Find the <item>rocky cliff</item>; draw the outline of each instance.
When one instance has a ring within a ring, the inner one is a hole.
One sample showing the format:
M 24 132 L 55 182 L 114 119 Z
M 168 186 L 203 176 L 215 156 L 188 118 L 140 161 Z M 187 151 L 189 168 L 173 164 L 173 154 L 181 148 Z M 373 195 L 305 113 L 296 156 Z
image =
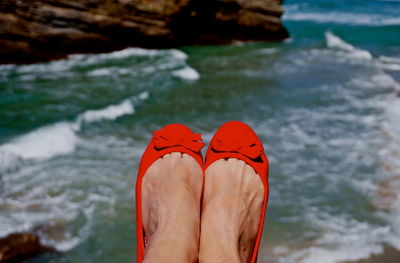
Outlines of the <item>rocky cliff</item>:
M 237 40 L 264 40 L 279 41 L 288 37 L 288 33 L 281 23 L 280 18 L 282 11 L 281 4 L 282 0 L 78 0 L 1 0 L 0 5 L 0 63 L 20 63 L 41 61 L 60 58 L 72 53 L 88 53 L 105 52 L 131 46 L 135 46 L 151 48 L 166 48 L 189 44 L 208 44 L 227 43 Z

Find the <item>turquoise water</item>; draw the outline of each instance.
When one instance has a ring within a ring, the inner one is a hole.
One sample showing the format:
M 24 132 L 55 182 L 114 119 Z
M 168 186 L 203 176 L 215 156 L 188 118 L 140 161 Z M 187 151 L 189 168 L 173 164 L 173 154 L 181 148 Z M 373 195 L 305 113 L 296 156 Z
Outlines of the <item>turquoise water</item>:
M 208 141 L 217 127 L 227 120 L 242 120 L 251 125 L 263 140 L 271 163 L 270 182 L 272 190 L 259 262 L 330 263 L 367 258 L 371 255 L 382 253 L 385 246 L 400 250 L 400 202 L 398 197 L 400 168 L 400 1 L 298 1 L 285 2 L 284 22 L 293 37 L 284 43 L 238 43 L 228 46 L 204 46 L 184 47 L 179 50 L 149 50 L 131 48 L 109 54 L 72 56 L 67 60 L 41 64 L 0 67 L 0 235 L 33 229 L 42 236 L 45 243 L 55 246 L 66 253 L 41 256 L 29 262 L 135 262 L 134 211 L 134 188 L 137 164 L 152 131 L 172 122 L 180 122 L 203 134 Z

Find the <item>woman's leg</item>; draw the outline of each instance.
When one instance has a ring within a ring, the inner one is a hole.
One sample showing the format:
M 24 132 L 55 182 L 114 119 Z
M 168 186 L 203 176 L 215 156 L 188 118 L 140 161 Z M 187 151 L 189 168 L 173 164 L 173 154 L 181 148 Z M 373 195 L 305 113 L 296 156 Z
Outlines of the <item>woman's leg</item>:
M 202 170 L 198 163 L 189 155 L 175 152 L 164 156 L 152 164 L 147 171 L 143 179 L 142 186 L 142 206 L 144 227 L 147 239 L 147 244 L 143 263 L 183 263 L 196 262 L 198 258 L 198 249 L 200 230 L 200 207 L 203 178 Z
M 231 158 L 227 160 L 222 159 L 215 162 L 206 169 L 205 176 L 204 189 L 202 206 L 200 246 L 199 257 L 200 263 L 214 263 L 218 262 L 241 263 L 249 262 L 257 233 L 262 209 L 264 190 L 262 182 L 260 178 L 251 167 L 241 160 Z

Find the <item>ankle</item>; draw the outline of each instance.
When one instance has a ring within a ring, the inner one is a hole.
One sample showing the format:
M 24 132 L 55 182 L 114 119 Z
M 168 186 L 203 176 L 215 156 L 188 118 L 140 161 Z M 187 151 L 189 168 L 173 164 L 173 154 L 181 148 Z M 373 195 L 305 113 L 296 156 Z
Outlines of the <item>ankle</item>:
M 241 263 L 237 237 L 222 231 L 215 231 L 215 229 L 210 229 L 210 231 L 206 230 L 204 234 L 207 236 L 207 239 L 200 239 L 199 262 L 202 263 L 216 263 L 220 262 Z M 202 230 L 202 236 L 203 234 L 203 228 Z
M 184 263 L 193 262 L 197 261 L 199 237 L 199 229 L 194 229 L 188 230 L 186 226 L 184 227 L 180 226 L 182 227 L 173 229 L 172 226 L 162 230 L 158 229 L 148 240 L 147 245 L 145 253 L 151 257 L 144 257 L 149 260 L 148 262 L 169 262 Z
M 209 263 L 223 262 L 240 263 L 239 243 L 240 233 L 240 224 L 236 224 L 225 217 L 213 216 L 214 217 L 206 216 L 207 220 L 202 221 L 201 230 L 200 249 L 199 256 L 200 262 Z

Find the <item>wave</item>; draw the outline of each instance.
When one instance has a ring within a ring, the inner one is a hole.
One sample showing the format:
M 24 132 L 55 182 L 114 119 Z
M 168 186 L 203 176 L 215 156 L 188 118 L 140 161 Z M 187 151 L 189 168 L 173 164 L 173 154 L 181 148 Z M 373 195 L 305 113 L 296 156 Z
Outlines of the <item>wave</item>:
M 279 52 L 279 48 L 261 48 L 263 49 L 259 49 L 257 52 L 260 54 L 274 54 L 278 52 Z
M 373 224 L 363 221 L 361 221 L 341 215 L 340 216 L 326 213 L 313 211 L 314 213 L 309 215 L 310 223 L 322 229 L 324 233 L 315 241 L 312 247 L 300 250 L 295 252 L 289 256 L 290 262 L 311 263 L 317 263 L 321 262 L 330 263 L 334 263 L 346 261 L 354 261 L 368 258 L 373 255 L 384 253 L 384 247 L 388 245 L 400 251 L 400 198 L 398 195 L 400 183 L 399 179 L 400 163 L 398 160 L 400 153 L 398 146 L 400 142 L 400 126 L 398 122 L 400 115 L 400 101 L 393 94 L 389 94 L 385 101 L 379 101 L 376 106 L 384 111 L 384 122 L 380 124 L 382 131 L 388 139 L 382 150 L 378 152 L 381 162 L 387 171 L 382 171 L 377 175 L 386 178 L 379 184 L 370 186 L 366 192 L 372 193 L 372 200 L 376 207 L 380 210 L 377 215 L 383 220 L 383 224 Z M 386 74 L 382 74 L 378 79 L 372 78 L 383 87 L 387 85 L 395 86 L 399 89 L 400 85 L 388 77 L 381 79 Z M 381 197 L 375 195 L 386 194 L 385 200 L 379 200 Z M 384 201 L 377 206 L 376 203 Z M 380 180 L 383 178 L 376 178 Z
M 390 57 L 384 56 L 380 56 L 379 59 L 382 62 L 387 63 L 391 63 L 400 65 L 400 58 Z
M 381 106 L 384 112 L 385 119 L 381 125 L 382 129 L 381 131 L 386 140 L 386 146 L 378 153 L 380 160 L 381 172 L 382 176 L 378 178 L 379 182 L 378 188 L 375 194 L 374 203 L 376 207 L 385 211 L 382 213 L 382 217 L 390 224 L 393 230 L 393 233 L 400 237 L 400 175 L 400 147 L 400 125 L 399 121 L 400 117 L 400 102 L 399 97 L 394 95 L 389 97 L 386 101 L 381 103 Z M 395 242 L 399 240 L 394 238 L 391 244 L 397 249 L 400 250 L 400 242 Z M 400 84 L 398 84 L 398 90 L 400 90 Z
M 311 216 L 310 220 L 314 225 L 319 227 L 325 231 L 320 238 L 315 241 L 316 245 L 295 252 L 288 257 L 289 262 L 310 263 L 334 263 L 346 261 L 355 261 L 367 258 L 375 254 L 381 254 L 384 250 L 384 243 L 388 243 L 397 246 L 400 244 L 400 239 L 393 233 L 393 229 L 389 226 L 375 226 L 365 222 L 358 221 L 354 219 L 350 219 L 343 216 L 335 216 L 321 213 L 323 218 Z
M 177 49 L 153 50 L 138 48 L 128 48 L 123 50 L 108 53 L 98 54 L 81 54 L 71 55 L 66 59 L 44 63 L 28 65 L 9 65 L 1 66 L 0 77 L 8 77 L 14 74 L 18 74 L 20 79 L 26 81 L 30 81 L 38 79 L 54 79 L 74 77 L 77 71 L 80 73 L 84 72 L 89 77 L 96 77 L 114 75 L 135 75 L 148 74 L 164 70 L 176 70 L 178 67 L 184 69 L 187 65 L 186 61 L 188 57 L 185 53 Z M 139 57 L 148 57 L 146 61 L 131 63 L 127 66 L 125 62 L 128 60 L 137 58 Z M 153 63 L 155 59 L 158 63 Z
M 194 69 L 188 66 L 182 69 L 178 70 L 172 72 L 172 75 L 183 79 L 191 81 L 194 80 L 198 80 L 200 77 L 199 73 Z
M 119 104 L 117 105 L 111 105 L 103 109 L 97 110 L 89 110 L 85 112 L 78 117 L 78 121 L 92 122 L 104 120 L 115 120 L 115 119 L 125 115 L 132 114 L 136 111 L 135 110 L 132 102 L 131 99 L 126 99 Z
M 396 71 L 400 71 L 400 58 L 391 57 L 383 56 L 379 56 L 378 61 L 379 59 L 380 65 L 380 66 L 386 70 Z
M 68 58 L 60 60 L 47 63 L 43 63 L 28 65 L 24 65 L 20 66 L 14 65 L 19 73 L 35 72 L 40 71 L 44 72 L 48 71 L 55 72 L 66 71 L 76 67 L 88 66 L 97 64 L 105 62 L 112 60 L 118 60 L 125 59 L 133 57 L 145 57 L 168 56 L 180 60 L 187 60 L 187 55 L 183 52 L 177 49 L 161 50 L 155 50 L 139 48 L 129 48 L 121 50 L 108 53 L 96 54 L 77 54 L 68 56 Z M 12 66 L 8 65 L 8 69 L 12 68 Z
M 68 154 L 74 152 L 75 146 L 78 141 L 73 123 L 63 122 L 41 128 L 40 128 L 16 139 L 9 143 L 0 146 L 0 156 L 7 155 L 13 155 L 23 159 L 47 159 L 59 154 Z
M 375 59 L 369 51 L 357 48 L 350 44 L 328 30 L 325 35 L 326 44 L 328 48 L 339 50 L 344 52 L 342 57 L 344 58 L 347 63 L 350 60 L 354 61 L 358 59 L 361 60 L 371 60 L 371 66 L 375 66 L 381 69 L 391 71 L 400 71 L 400 58 L 384 56 L 380 56 Z
M 135 114 L 134 102 L 146 100 L 150 94 L 146 91 L 136 96 L 124 100 L 118 104 L 109 106 L 99 110 L 89 110 L 81 114 L 72 122 L 61 122 L 43 127 L 21 136 L 6 144 L 0 145 L 0 162 L 2 169 L 10 169 L 15 166 L 16 160 L 43 160 L 52 158 L 61 155 L 70 154 L 74 152 L 79 142 L 79 137 L 77 134 L 81 129 L 84 122 L 89 123 L 107 120 L 114 120 L 125 115 Z
M 336 188 L 342 183 L 352 188 L 370 203 L 370 196 L 381 186 L 377 184 L 377 178 L 365 178 L 358 176 L 360 171 L 348 172 L 348 167 L 363 166 L 377 168 L 375 163 L 386 163 L 390 160 L 390 167 L 393 177 L 391 181 L 381 184 L 390 186 L 397 185 L 395 191 L 389 192 L 388 196 L 395 196 L 396 201 L 388 214 L 381 210 L 371 213 L 372 218 L 360 219 L 357 209 L 351 212 L 343 211 L 335 212 L 335 205 L 330 207 L 318 204 L 309 210 L 308 220 L 299 220 L 300 223 L 306 221 L 309 232 L 304 233 L 305 241 L 301 244 L 293 242 L 293 246 L 286 244 L 282 247 L 278 246 L 276 254 L 277 262 L 293 263 L 333 263 L 353 261 L 367 258 L 375 254 L 381 254 L 386 246 L 400 249 L 400 196 L 398 196 L 400 183 L 400 164 L 399 160 L 400 126 L 398 121 L 400 117 L 400 101 L 396 94 L 396 90 L 400 90 L 400 86 L 391 75 L 386 73 L 380 63 L 394 64 L 398 63 L 397 58 L 387 57 L 373 57 L 371 53 L 361 49 L 345 41 L 331 32 L 325 32 L 325 47 L 315 49 L 301 50 L 292 57 L 290 63 L 297 74 L 301 68 L 308 68 L 309 64 L 314 65 L 315 61 L 329 65 L 330 62 L 334 71 L 340 69 L 341 64 L 355 66 L 351 74 L 344 72 L 343 79 L 336 81 L 334 85 L 327 80 L 328 84 L 319 83 L 321 89 L 328 87 L 327 92 L 343 99 L 345 101 L 334 106 L 337 110 L 333 112 L 326 111 L 332 104 L 328 101 L 324 106 L 324 112 L 309 110 L 312 115 L 301 114 L 307 116 L 307 126 L 310 120 L 316 121 L 316 127 L 321 123 L 330 119 L 334 123 L 339 124 L 341 119 L 348 119 L 348 123 L 351 127 L 355 127 L 359 124 L 365 128 L 366 133 L 360 134 L 360 138 L 351 136 L 347 138 L 351 132 L 341 133 L 337 130 L 332 138 L 322 140 L 316 136 L 324 127 L 312 128 L 312 140 L 292 127 L 288 133 L 281 135 L 284 139 L 279 139 L 284 143 L 283 148 L 293 152 L 302 147 L 302 143 L 323 148 L 323 144 L 333 146 L 328 148 L 330 152 L 336 152 L 334 147 L 353 145 L 361 148 L 355 149 L 344 147 L 341 151 L 340 159 L 348 164 L 337 164 L 339 168 L 332 171 L 332 181 Z M 391 116 L 387 126 L 382 122 L 384 109 L 379 104 L 385 104 Z M 280 153 L 272 152 L 271 163 L 290 158 L 279 158 Z M 270 130 L 269 136 L 271 141 L 275 139 L 271 137 L 284 132 L 270 128 L 264 128 Z M 290 170 L 287 165 L 283 169 L 287 174 L 296 173 L 297 169 Z M 303 116 L 298 119 L 290 121 L 291 125 L 302 123 Z M 388 135 L 395 139 L 385 144 L 383 137 Z M 318 206 L 331 213 L 324 215 L 324 211 L 313 211 Z M 383 136 L 376 136 L 380 129 L 384 129 Z M 329 171 L 324 171 L 324 178 L 330 178 Z M 323 162 L 323 156 L 318 156 L 317 164 Z M 330 127 L 330 133 L 341 125 Z M 296 60 L 300 60 L 303 64 L 294 65 Z M 371 93 L 367 89 L 373 90 L 373 96 L 364 96 Z M 382 176 L 381 172 L 373 173 L 371 175 Z M 347 153 L 354 158 L 343 157 Z M 391 97 L 398 103 L 392 103 Z M 349 177 L 342 177 L 344 172 Z M 368 157 L 368 152 L 374 153 Z M 382 158 L 377 157 L 384 153 Z M 341 192 L 339 188 L 334 190 Z M 382 147 L 379 151 L 375 149 Z M 312 163 L 308 161 L 307 166 Z
M 112 60 L 117 60 L 126 59 L 132 57 L 153 57 L 166 56 L 178 60 L 185 60 L 189 57 L 185 53 L 179 50 L 175 49 L 158 50 L 154 49 L 132 48 L 128 48 L 123 50 L 111 52 L 112 53 L 94 54 L 89 54 L 70 55 L 68 61 L 69 61 L 80 66 L 87 66 L 97 64 L 101 62 Z
M 387 74 L 383 72 L 379 73 L 370 75 L 368 78 L 362 77 L 364 78 L 354 78 L 348 83 L 353 86 L 365 88 L 388 88 L 399 91 L 400 89 L 400 84 L 396 82 L 394 78 L 388 74 Z
M 283 16 L 283 20 L 290 21 L 307 21 L 321 23 L 345 24 L 347 25 L 370 26 L 395 26 L 400 25 L 400 17 L 389 17 L 380 15 L 368 14 L 347 13 L 343 12 L 331 12 L 327 13 L 307 12 L 293 12 L 293 13 L 289 11 Z
M 327 31 L 326 33 L 325 31 L 325 36 L 326 42 L 328 47 L 331 48 L 342 50 L 348 52 L 352 57 L 357 58 L 364 59 L 368 59 L 368 60 L 373 58 L 370 52 L 360 49 L 356 48 L 350 44 L 346 42 L 331 32 Z

